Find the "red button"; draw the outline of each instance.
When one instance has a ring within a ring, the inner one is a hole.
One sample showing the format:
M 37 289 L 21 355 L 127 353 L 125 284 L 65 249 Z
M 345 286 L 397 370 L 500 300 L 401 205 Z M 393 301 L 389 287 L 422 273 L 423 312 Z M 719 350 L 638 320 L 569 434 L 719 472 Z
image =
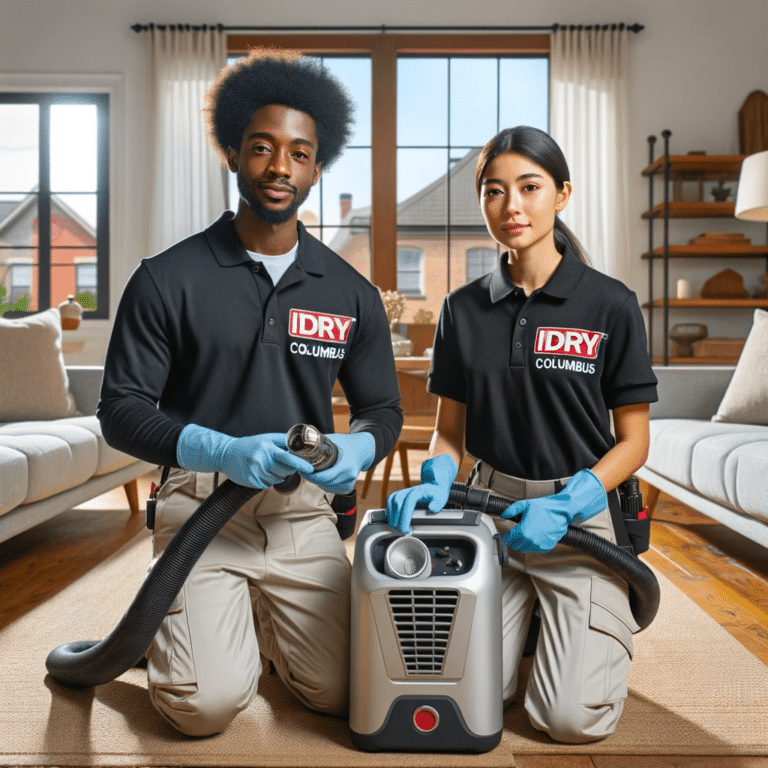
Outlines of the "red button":
M 437 726 L 439 722 L 439 717 L 437 712 L 432 707 L 424 706 L 417 709 L 414 713 L 413 718 L 413 722 L 418 731 L 428 733 L 434 730 Z

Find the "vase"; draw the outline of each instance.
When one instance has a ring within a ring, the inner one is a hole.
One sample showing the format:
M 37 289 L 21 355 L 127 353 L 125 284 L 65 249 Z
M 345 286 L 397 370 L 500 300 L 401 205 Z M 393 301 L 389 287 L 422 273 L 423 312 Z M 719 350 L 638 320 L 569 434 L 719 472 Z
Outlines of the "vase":
M 83 315 L 83 307 L 75 299 L 73 295 L 69 295 L 67 301 L 61 302 L 58 307 L 61 317 L 61 325 L 63 330 L 75 330 L 78 328 Z

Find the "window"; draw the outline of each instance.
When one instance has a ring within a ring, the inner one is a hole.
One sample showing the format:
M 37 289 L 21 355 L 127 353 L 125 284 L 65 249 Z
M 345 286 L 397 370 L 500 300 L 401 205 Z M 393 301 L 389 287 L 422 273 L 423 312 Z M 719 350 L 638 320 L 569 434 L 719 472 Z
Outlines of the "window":
M 84 317 L 108 318 L 109 224 L 108 219 L 109 149 L 108 145 L 109 95 L 96 93 L 4 93 L 0 95 L 0 279 L 9 294 L 25 289 L 30 299 L 29 310 L 35 312 L 66 301 L 68 295 L 80 293 L 79 285 L 99 299 L 87 306 Z M 23 287 L 19 261 L 26 262 Z M 91 265 L 80 277 L 78 264 Z
M 370 35 L 229 35 L 229 54 L 241 55 L 253 46 L 274 46 L 296 49 L 317 57 L 342 80 L 357 103 L 355 136 L 337 164 L 321 176 L 322 189 L 315 189 L 300 214 L 306 225 L 382 290 L 400 289 L 409 296 L 403 319 L 407 323 L 420 308 L 438 313 L 445 294 L 468 280 L 467 250 L 496 248 L 485 228 L 473 187 L 474 164 L 481 147 L 503 127 L 524 123 L 548 129 L 549 35 L 391 34 Z M 420 252 L 419 284 L 413 267 L 405 268 L 403 253 Z
M 10 303 L 14 303 L 18 300 L 25 297 L 29 298 L 31 294 L 32 282 L 32 268 L 31 264 L 17 264 L 9 264 L 10 286 L 10 291 L 7 292 Z
M 75 265 L 76 273 L 76 296 L 84 308 L 97 305 L 98 290 L 97 269 L 96 263 L 80 263 Z
M 430 293 L 421 300 L 407 302 L 404 319 L 408 320 L 421 308 L 437 315 L 444 295 L 472 279 L 467 253 L 496 252 L 496 243 L 488 234 L 475 191 L 474 175 L 478 157 L 483 146 L 504 127 L 525 124 L 546 130 L 548 126 L 548 59 L 495 54 L 426 55 L 400 55 L 397 61 L 397 239 L 398 247 L 409 246 L 424 250 L 425 274 L 423 279 Z
M 467 252 L 466 282 L 470 282 L 491 272 L 496 268 L 498 254 L 496 249 L 488 248 L 469 248 Z
M 397 290 L 404 295 L 423 295 L 423 251 L 413 248 L 398 248 L 397 255 Z

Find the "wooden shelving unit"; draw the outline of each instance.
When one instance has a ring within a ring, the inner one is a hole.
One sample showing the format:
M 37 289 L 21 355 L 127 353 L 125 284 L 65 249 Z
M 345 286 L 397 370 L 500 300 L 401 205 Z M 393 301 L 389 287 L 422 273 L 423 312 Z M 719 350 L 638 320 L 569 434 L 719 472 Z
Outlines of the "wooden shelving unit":
M 669 158 L 671 179 L 691 180 L 692 176 L 696 181 L 699 174 L 704 173 L 709 174 L 715 181 L 737 181 L 739 176 L 744 156 L 695 154 L 677 155 L 670 155 L 666 153 L 653 161 L 642 171 L 642 175 L 647 176 L 662 175 L 665 170 L 666 159 Z
M 682 299 L 670 298 L 668 301 L 668 306 L 677 308 L 681 307 L 704 308 L 721 308 L 725 307 L 734 308 L 763 308 L 768 309 L 768 299 L 754 299 L 750 298 L 740 299 Z M 658 299 L 653 302 L 653 307 L 664 307 L 665 303 L 663 299 Z M 642 306 L 647 309 L 650 305 L 647 301 Z
M 686 218 L 730 218 L 734 217 L 735 206 L 734 202 L 699 202 L 669 201 L 669 218 L 673 219 Z M 642 213 L 642 219 L 663 218 L 665 214 L 665 203 L 661 203 Z
M 682 201 L 682 182 L 694 182 L 699 184 L 699 197 L 704 198 L 704 182 L 737 182 L 744 157 L 740 155 L 709 155 L 703 154 L 671 155 L 669 151 L 670 130 L 661 132 L 664 140 L 664 152 L 658 159 L 653 156 L 656 136 L 649 137 L 649 164 L 641 173 L 649 179 L 649 201 L 647 210 L 642 213 L 642 218 L 649 222 L 649 238 L 648 251 L 641 256 L 648 262 L 649 301 L 642 305 L 648 310 L 648 333 L 649 353 L 653 356 L 654 310 L 661 309 L 663 324 L 663 356 L 653 358 L 653 363 L 670 364 L 735 364 L 737 359 L 671 357 L 669 353 L 669 311 L 673 308 L 719 309 L 724 308 L 768 308 L 768 299 L 672 299 L 669 281 L 669 262 L 673 259 L 703 259 L 765 258 L 768 273 L 768 245 L 754 245 L 746 243 L 731 243 L 669 244 L 669 220 L 674 219 L 714 219 L 733 218 L 735 209 L 734 201 Z M 664 285 L 661 298 L 654 298 L 654 265 L 657 261 L 662 265 Z M 658 220 L 663 223 L 662 246 L 654 247 L 654 225 Z M 659 177 L 664 178 L 662 202 L 654 201 L 654 182 Z
M 669 258 L 720 258 L 724 257 L 747 258 L 768 258 L 768 245 L 747 245 L 731 246 L 725 245 L 714 247 L 710 247 L 690 245 L 669 245 L 668 250 Z M 651 255 L 655 258 L 664 259 L 664 247 L 658 247 L 651 253 L 647 252 L 642 255 L 642 259 L 648 259 Z
M 731 365 L 737 361 L 732 358 L 698 357 L 668 357 L 666 364 L 663 357 L 653 357 L 651 363 L 660 365 L 664 364 L 673 365 L 677 365 L 681 364 L 688 365 Z

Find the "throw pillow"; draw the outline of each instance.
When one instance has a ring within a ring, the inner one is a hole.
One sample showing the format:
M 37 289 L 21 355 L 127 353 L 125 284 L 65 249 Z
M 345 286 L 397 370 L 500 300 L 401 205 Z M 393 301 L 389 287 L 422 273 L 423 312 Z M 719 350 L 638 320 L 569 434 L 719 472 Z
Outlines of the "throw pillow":
M 63 358 L 61 343 L 62 333 L 59 309 L 52 308 L 21 319 L 10 320 L 0 317 L 0 422 L 28 420 L 48 420 L 76 415 L 75 402 L 69 390 L 69 382 Z
M 740 356 L 732 378 L 715 415 L 711 421 L 716 421 L 763 425 L 768 425 L 768 311 L 755 309 L 753 324 Z

